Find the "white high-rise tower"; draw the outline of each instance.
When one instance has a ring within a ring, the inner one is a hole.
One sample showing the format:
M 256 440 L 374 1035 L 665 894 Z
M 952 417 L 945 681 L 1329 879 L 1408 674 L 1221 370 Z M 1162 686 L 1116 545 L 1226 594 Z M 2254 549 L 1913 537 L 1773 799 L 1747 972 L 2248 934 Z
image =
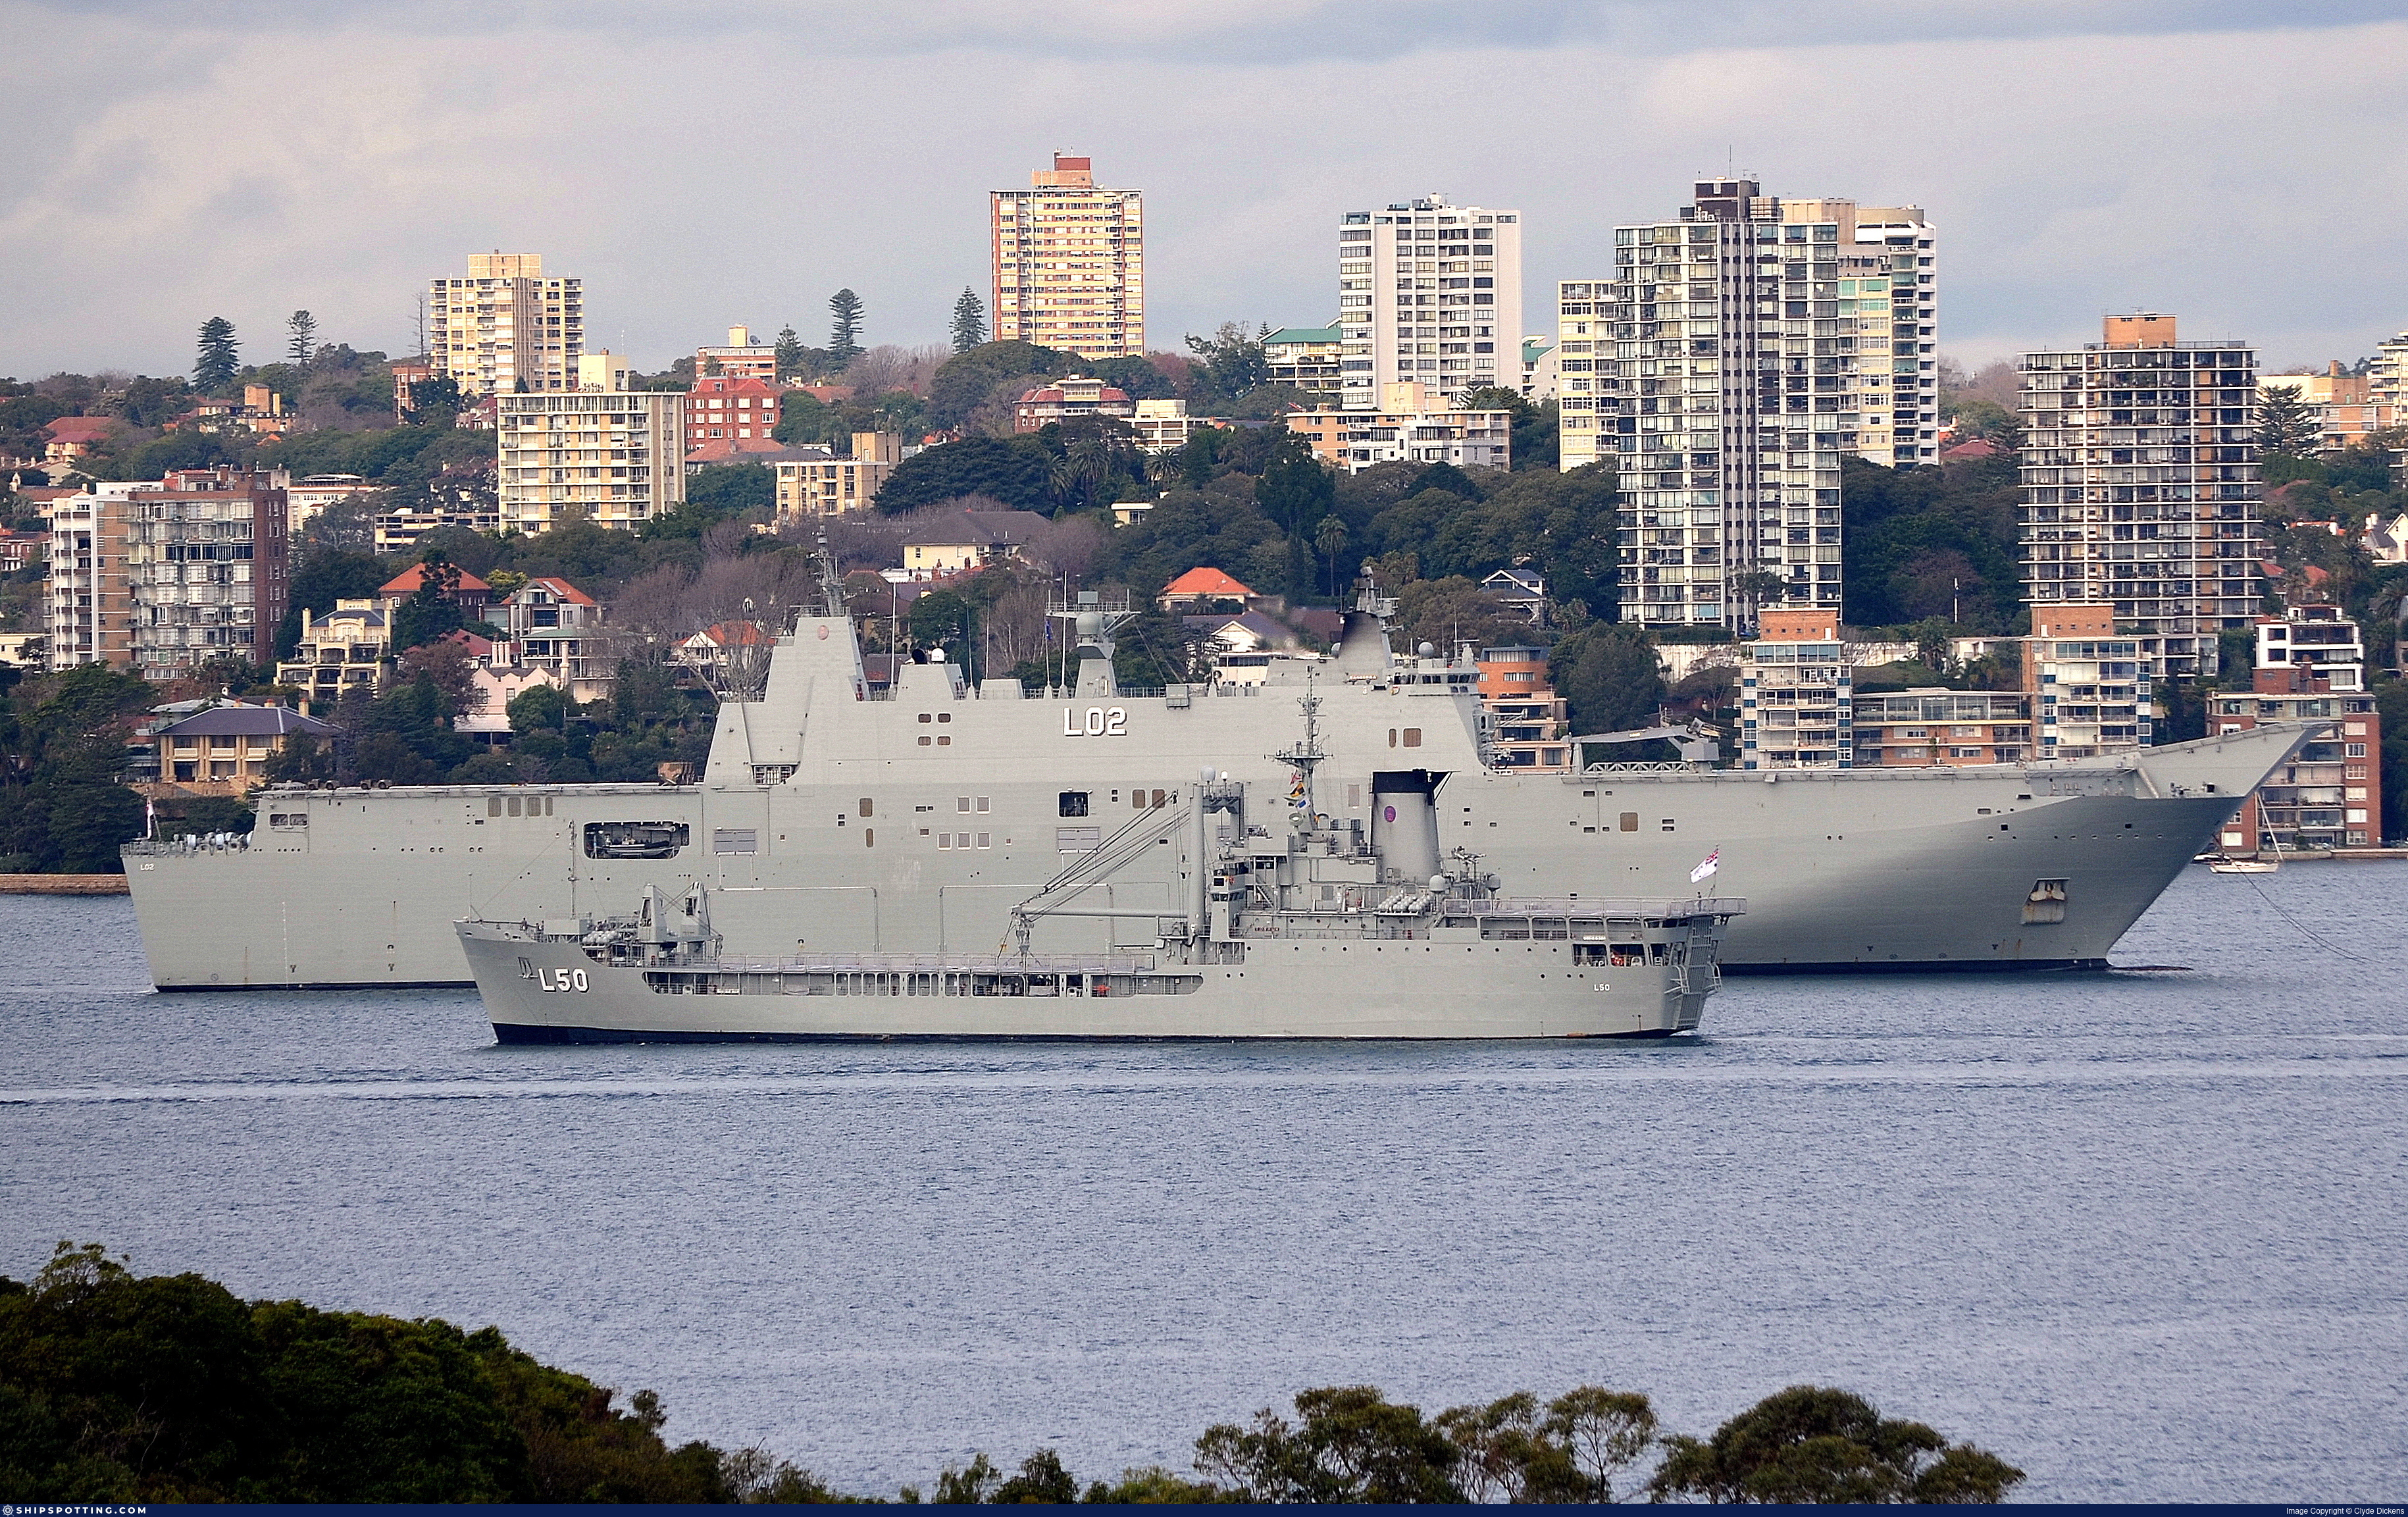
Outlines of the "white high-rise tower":
M 1520 212 L 1451 205 L 1443 195 L 1432 194 L 1378 211 L 1349 211 L 1341 219 L 1340 285 L 1341 403 L 1346 409 L 1377 410 L 1384 385 L 1413 380 L 1446 394 L 1484 385 L 1519 388 L 1522 325 Z

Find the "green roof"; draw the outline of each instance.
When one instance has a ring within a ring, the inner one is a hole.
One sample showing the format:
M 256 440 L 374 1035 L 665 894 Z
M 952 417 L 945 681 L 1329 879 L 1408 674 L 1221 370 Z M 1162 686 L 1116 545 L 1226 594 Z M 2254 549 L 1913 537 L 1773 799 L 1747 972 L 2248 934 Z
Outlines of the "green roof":
M 1304 328 L 1285 327 L 1268 334 L 1262 340 L 1266 346 L 1285 343 L 1335 343 L 1340 339 L 1340 329 L 1335 326 Z
M 1526 337 L 1522 344 L 1522 356 L 1524 364 L 1535 364 L 1555 346 L 1553 340 L 1541 337 Z

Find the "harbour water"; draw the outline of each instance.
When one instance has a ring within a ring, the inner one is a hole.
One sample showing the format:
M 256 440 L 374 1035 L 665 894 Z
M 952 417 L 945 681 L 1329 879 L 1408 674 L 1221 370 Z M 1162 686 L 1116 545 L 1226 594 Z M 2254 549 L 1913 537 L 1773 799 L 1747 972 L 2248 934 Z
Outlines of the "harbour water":
M 2116 962 L 2186 970 L 2020 978 L 1733 980 L 1707 1009 L 1707 1037 L 1645 1045 L 494 1047 L 471 993 L 152 995 L 124 899 L 0 898 L 11 954 L 0 974 L 0 1272 L 24 1278 L 59 1238 L 105 1241 L 146 1272 L 202 1270 L 245 1294 L 500 1326 L 533 1353 L 624 1389 L 660 1389 L 676 1436 L 768 1444 L 845 1487 L 888 1494 L 982 1448 L 1004 1465 L 1050 1444 L 1082 1479 L 1186 1456 L 1195 1433 L 1316 1384 L 1369 1382 L 1427 1408 L 1589 1381 L 1651 1393 L 1670 1427 L 1697 1432 L 1784 1384 L 1836 1383 L 1994 1450 L 2031 1472 L 2027 1499 L 2397 1500 L 2408 1440 L 2408 1003 L 2396 968 L 2408 926 L 2408 867 L 2300 865 L 2261 880 L 2186 874 L 2120 947 Z

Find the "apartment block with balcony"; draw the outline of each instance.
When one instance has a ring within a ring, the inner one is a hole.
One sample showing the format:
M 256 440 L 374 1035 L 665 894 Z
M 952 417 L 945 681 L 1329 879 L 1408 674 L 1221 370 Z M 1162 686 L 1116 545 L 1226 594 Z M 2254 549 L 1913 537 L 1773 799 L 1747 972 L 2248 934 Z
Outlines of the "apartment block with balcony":
M 1090 159 L 1056 154 L 1051 169 L 1033 171 L 1030 190 L 991 191 L 992 335 L 996 340 L 1020 340 L 1089 358 L 1133 357 L 1145 352 L 1142 192 L 1096 187 Z
M 1322 409 L 1289 413 L 1282 419 L 1287 430 L 1304 438 L 1320 460 L 1354 474 L 1383 462 L 1448 463 L 1456 466 L 1510 469 L 1512 413 L 1508 410 L 1461 411 L 1417 382 L 1387 385 L 1380 409 Z
M 1620 476 L 1621 613 L 1626 621 L 1749 631 L 1762 608 L 1838 608 L 1842 597 L 1841 461 L 1851 453 L 1883 465 L 1926 462 L 1936 452 L 1936 235 L 1916 208 L 1864 208 L 1850 200 L 1767 197 L 1754 179 L 1699 180 L 1677 221 L 1616 228 L 1613 277 L 1560 283 L 1556 341 L 1563 469 L 1611 461 Z
M 231 701 L 212 704 L 199 712 L 157 725 L 149 734 L 157 766 L 153 783 L 137 786 L 150 795 L 241 795 L 265 781 L 268 764 L 287 738 L 298 735 L 324 743 L 340 735 L 334 725 L 282 706 Z
M 221 468 L 171 470 L 162 481 L 134 488 L 129 525 L 128 582 L 134 611 L 133 651 L 135 669 L 155 681 L 187 678 L 210 658 L 226 655 L 262 663 L 286 609 L 289 580 L 288 476 L 280 472 Z
M 1842 637 L 1836 610 L 1767 608 L 1759 614 L 1759 637 L 1740 646 L 1741 719 L 1741 766 L 1745 769 L 1851 768 L 1855 766 L 1853 671 L 1850 648 Z
M 1570 736 L 1567 700 L 1555 694 L 1551 681 L 1548 650 L 1533 647 L 1503 647 L 1485 649 L 1477 655 L 1478 690 L 1488 728 L 1488 747 L 1495 766 L 1527 772 L 1570 773 L 1576 758 L 1566 739 Z
M 499 514 L 503 530 L 538 535 L 575 513 L 607 527 L 630 528 L 680 508 L 686 500 L 682 441 L 689 397 L 677 392 L 579 392 L 554 394 L 508 394 L 497 396 Z
M 2370 434 L 2392 426 L 2400 413 L 2391 400 L 2375 396 L 2373 375 L 2344 375 L 2338 361 L 2331 361 L 2325 374 L 2262 375 L 2258 381 L 2261 395 L 2276 390 L 2287 391 L 2314 413 L 2319 429 L 2319 446 L 2326 449 L 2343 449 L 2363 441 Z
M 53 670 L 97 663 L 123 670 L 134 663 L 134 612 L 129 578 L 134 483 L 108 482 L 88 493 L 61 495 L 50 504 L 47 565 L 48 665 Z
M 2316 722 L 2325 724 L 2296 756 L 2260 784 L 2219 835 L 2219 845 L 2229 853 L 2336 852 L 2380 847 L 2383 815 L 2380 721 L 2371 694 L 2329 689 L 2303 665 L 2256 669 L 2252 693 L 2214 696 L 2211 720 L 2217 733 L 2243 730 L 2266 722 Z
M 2019 763 L 2034 757 L 2032 697 L 2025 693 L 1921 688 L 1901 692 L 1855 694 L 1853 704 L 1854 767 L 1921 767 Z
M 695 373 L 696 378 L 722 377 L 732 379 L 754 379 L 774 384 L 779 380 L 775 344 L 757 341 L 747 325 L 729 326 L 726 344 L 700 347 L 695 353 Z
M 772 380 L 750 375 L 698 377 L 688 391 L 683 453 L 692 454 L 715 439 L 774 443 L 774 433 L 781 415 L 783 390 Z
M 776 476 L 776 514 L 781 522 L 867 510 L 888 477 L 902 460 L 902 436 L 891 433 L 854 433 L 850 458 L 781 459 L 773 465 Z
M 2021 407 L 2028 438 L 2021 456 L 2020 539 L 2025 596 L 2036 615 L 2060 605 L 2106 605 L 2126 633 L 2143 640 L 2142 655 L 2156 678 L 2215 674 L 2220 631 L 2250 625 L 2259 599 L 2255 528 L 2259 480 L 2252 416 L 2258 387 L 2256 354 L 2243 341 L 2178 342 L 2174 316 L 2143 313 L 2107 317 L 2101 343 L 2027 353 L 2021 358 Z
M 2358 624 L 2335 605 L 2310 604 L 2286 607 L 2282 617 L 2258 617 L 2255 670 L 2287 668 L 2305 669 L 2309 680 L 2330 691 L 2355 693 L 2365 689 L 2366 646 Z
M 578 388 L 578 361 L 584 349 L 581 279 L 544 274 L 540 254 L 471 254 L 466 278 L 439 278 L 431 282 L 427 309 L 430 364 L 435 375 L 454 379 L 464 395 L 497 395 L 516 392 L 523 380 L 528 393 L 572 391 Z
M 1523 308 L 1521 212 L 1452 203 L 1441 194 L 1391 204 L 1385 209 L 1343 212 L 1339 232 L 1340 340 L 1340 406 L 1355 410 L 1387 409 L 1386 387 L 1411 381 L 1449 394 L 1486 385 L 1518 386 Z
M 376 598 L 338 599 L 331 609 L 303 608 L 303 635 L 290 657 L 276 665 L 276 682 L 302 690 L 310 701 L 324 709 L 349 693 L 377 694 L 392 665 L 390 610 Z
M 496 649 L 494 663 L 509 668 L 543 671 L 579 700 L 589 700 L 608 692 L 616 667 L 603 640 L 605 608 L 564 578 L 540 577 L 528 580 L 501 598 L 485 615 L 505 634 L 504 643 Z
M 2083 758 L 2131 751 L 2153 742 L 2153 680 L 2149 643 L 2118 627 L 2114 606 L 2064 604 L 2032 608 L 2034 635 L 2020 639 L 2023 680 L 2039 741 L 2031 756 L 2044 759 Z
M 1283 327 L 1268 333 L 1263 339 L 1269 383 L 1288 385 L 1309 393 L 1336 396 L 1340 394 L 1341 349 L 1340 327 L 1332 325 L 1325 327 Z

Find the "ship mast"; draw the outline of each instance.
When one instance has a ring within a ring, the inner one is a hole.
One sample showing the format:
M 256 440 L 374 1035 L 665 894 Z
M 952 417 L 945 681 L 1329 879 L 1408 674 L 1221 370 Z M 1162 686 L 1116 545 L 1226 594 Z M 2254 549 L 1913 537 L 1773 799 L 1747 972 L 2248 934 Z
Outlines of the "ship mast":
M 1307 666 L 1307 692 L 1298 701 L 1305 719 L 1305 731 L 1300 744 L 1267 756 L 1290 765 L 1299 772 L 1298 789 L 1290 796 L 1296 813 L 1291 823 L 1297 831 L 1312 831 L 1318 823 L 1314 792 L 1315 767 L 1328 756 L 1318 743 L 1317 717 L 1322 702 L 1313 688 L 1314 671 Z

